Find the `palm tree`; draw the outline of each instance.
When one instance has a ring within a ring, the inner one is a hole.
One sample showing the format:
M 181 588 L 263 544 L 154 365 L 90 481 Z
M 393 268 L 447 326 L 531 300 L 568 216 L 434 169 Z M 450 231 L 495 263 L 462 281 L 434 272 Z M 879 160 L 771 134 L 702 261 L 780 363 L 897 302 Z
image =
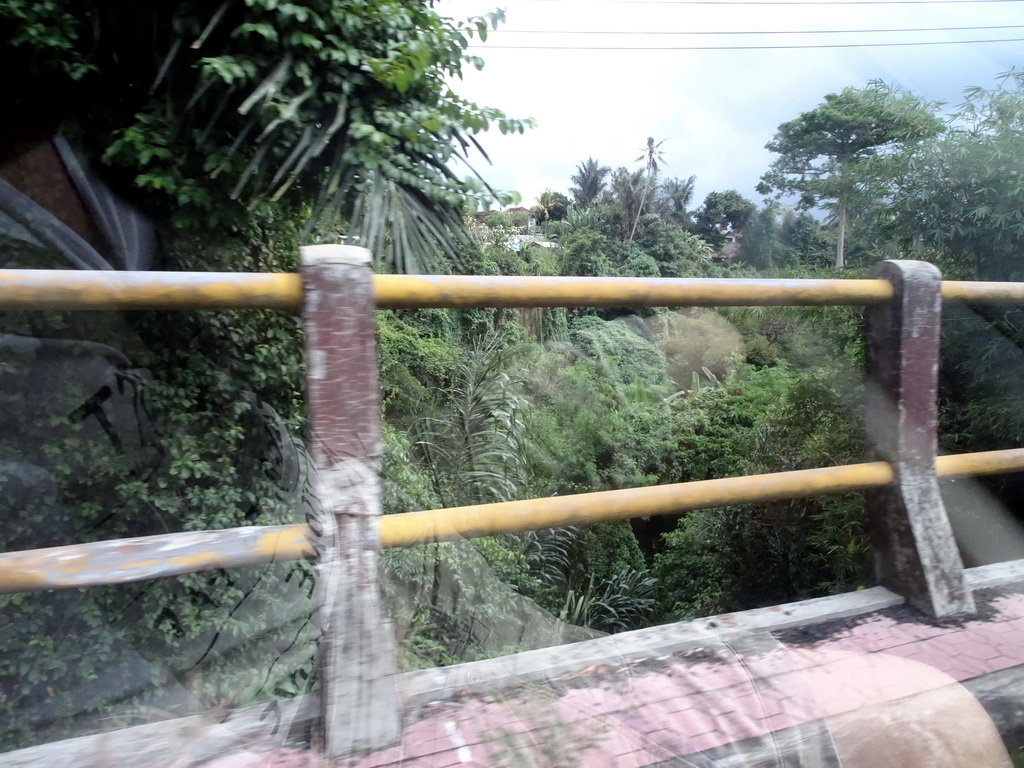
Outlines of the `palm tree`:
M 608 166 L 599 166 L 599 162 L 589 157 L 586 161 L 577 166 L 577 173 L 570 178 L 574 185 L 570 191 L 576 205 L 582 208 L 589 208 L 597 203 L 605 189 L 605 180 L 611 170 Z
M 622 213 L 622 236 L 624 240 L 632 239 L 635 234 L 642 212 L 646 190 L 645 169 L 638 169 L 632 172 L 623 167 L 616 170 L 611 181 L 611 192 L 612 198 Z
M 643 188 L 639 208 L 629 235 L 628 240 L 634 240 L 635 232 L 647 200 L 653 197 L 657 186 L 657 178 L 660 164 L 665 163 L 659 149 L 665 140 L 655 143 L 653 137 L 648 137 L 646 145 L 642 150 L 642 154 L 638 157 L 635 162 L 645 162 L 646 182 Z
M 91 136 L 82 148 L 130 188 L 130 201 L 145 193 L 165 224 L 203 228 L 213 220 L 242 232 L 254 209 L 288 200 L 288 217 L 308 216 L 309 224 L 333 240 L 332 227 L 343 227 L 346 238 L 372 249 L 377 260 L 399 271 L 421 271 L 432 254 L 446 253 L 454 261 L 469 242 L 462 211 L 466 198 L 485 204 L 499 197 L 474 171 L 464 180 L 452 168 L 480 149 L 476 135 L 493 122 L 505 132 L 521 132 L 527 124 L 455 96 L 449 83 L 466 63 L 467 32 L 499 24 L 501 11 L 463 22 L 447 19 L 425 2 L 399 2 L 402 13 L 382 13 L 372 4 L 319 3 L 295 6 L 281 3 L 78 3 L 73 0 L 57 0 L 36 13 L 23 12 L 19 3 L 0 2 L 4 39 L 20 42 L 0 47 L 0 69 L 24 72 L 24 77 L 5 79 L 5 103 L 12 104 L 0 141 L 6 151 L 13 135 L 48 141 L 56 127 L 53 104 L 61 104 L 67 135 Z M 379 59 L 380 51 L 409 35 L 418 35 L 414 48 L 399 61 Z M 50 171 L 29 160 L 29 174 L 48 179 Z M 349 77 L 360 70 L 374 73 L 362 79 Z
M 547 189 L 537 198 L 537 205 L 531 208 L 531 213 L 540 226 L 550 221 L 559 221 L 565 217 L 568 206 L 568 198 L 563 194 Z
M 663 218 L 671 221 L 684 228 L 688 228 L 692 222 L 688 208 L 693 199 L 696 176 L 691 175 L 688 179 L 671 178 L 666 179 L 660 184 L 652 204 L 658 214 Z
M 653 137 L 648 137 L 646 146 L 642 148 L 642 154 L 634 162 L 644 162 L 649 179 L 654 179 L 657 175 L 661 164 L 665 164 L 662 153 L 659 149 L 662 144 L 667 140 L 664 139 L 655 145 Z
M 525 429 L 521 414 L 523 402 L 515 391 L 517 386 L 506 371 L 512 367 L 511 350 L 501 347 L 496 337 L 477 343 L 460 365 L 457 382 L 448 393 L 448 406 L 440 415 L 424 419 L 418 430 L 416 446 L 432 480 L 435 492 L 445 506 L 506 501 L 516 497 L 526 485 L 526 462 Z

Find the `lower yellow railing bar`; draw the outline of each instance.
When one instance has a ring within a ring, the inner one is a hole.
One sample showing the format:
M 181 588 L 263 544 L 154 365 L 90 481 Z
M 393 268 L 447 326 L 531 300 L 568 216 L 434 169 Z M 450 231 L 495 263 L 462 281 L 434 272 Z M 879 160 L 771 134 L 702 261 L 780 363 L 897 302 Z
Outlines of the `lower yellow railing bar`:
M 405 547 L 421 542 L 443 541 L 580 524 L 597 523 L 693 510 L 849 491 L 885 486 L 893 481 L 892 469 L 884 462 L 863 464 L 610 491 L 391 515 L 381 518 L 381 547 Z
M 222 568 L 233 568 L 301 558 L 307 553 L 307 525 L 258 526 L 208 531 L 177 533 L 104 541 L 1 554 L 0 559 L 0 593 L 83 587 L 132 582 Z
M 713 480 L 389 515 L 380 518 L 380 545 L 384 548 L 405 547 L 425 543 L 580 524 L 588 524 L 693 510 L 882 487 L 894 481 L 892 469 L 884 462 L 863 464 Z M 247 527 L 214 531 L 177 533 L 0 554 L 0 593 L 93 586 L 137 581 L 201 571 L 299 559 L 310 555 L 307 526 L 300 524 L 283 526 Z M 1024 469 L 1024 448 L 938 457 L 935 471 L 940 478 L 1019 471 Z
M 581 524 L 595 523 L 693 510 L 882 487 L 893 482 L 892 470 L 886 462 L 871 463 L 601 492 L 389 515 L 381 519 L 380 537 L 382 548 L 410 546 L 429 541 L 442 541 Z M 1024 448 L 937 457 L 936 473 L 939 478 L 1011 472 L 1024 469 Z

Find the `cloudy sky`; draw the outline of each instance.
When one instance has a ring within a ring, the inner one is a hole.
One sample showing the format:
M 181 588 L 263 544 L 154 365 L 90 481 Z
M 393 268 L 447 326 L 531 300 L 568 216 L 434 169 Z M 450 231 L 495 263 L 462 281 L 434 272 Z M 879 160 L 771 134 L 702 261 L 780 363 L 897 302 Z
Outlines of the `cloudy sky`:
M 735 189 L 756 201 L 755 185 L 772 158 L 764 148 L 778 125 L 817 105 L 825 94 L 881 78 L 932 99 L 958 104 L 965 86 L 994 84 L 997 74 L 1024 65 L 1024 1 L 824 0 L 746 0 L 510 0 L 504 6 L 508 22 L 472 51 L 487 61 L 482 72 L 469 71 L 456 89 L 463 96 L 518 117 L 535 117 L 538 126 L 523 136 L 503 137 L 495 131 L 482 137 L 494 165 L 478 164 L 485 178 L 499 189 L 519 191 L 527 206 L 546 188 L 567 192 L 577 164 L 591 156 L 608 166 L 634 166 L 648 135 L 661 142 L 667 176 L 697 176 L 696 205 L 711 190 Z M 454 17 L 480 15 L 500 6 L 493 0 L 444 0 L 438 10 Z M 846 47 L 834 46 L 953 40 L 1012 40 L 996 43 Z M 941 31 L 847 32 L 851 30 L 911 30 L 953 28 Z

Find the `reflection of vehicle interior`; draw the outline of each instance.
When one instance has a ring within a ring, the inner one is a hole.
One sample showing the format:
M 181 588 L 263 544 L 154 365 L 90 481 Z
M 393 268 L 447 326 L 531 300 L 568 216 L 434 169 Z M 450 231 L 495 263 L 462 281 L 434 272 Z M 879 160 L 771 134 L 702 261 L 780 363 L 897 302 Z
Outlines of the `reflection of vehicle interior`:
M 34 332 L 33 323 L 23 317 L 9 317 L 0 336 L 0 392 L 10 405 L 0 415 L 0 426 L 6 439 L 17 448 L 15 456 L 0 454 L 0 461 L 16 461 L 45 472 L 54 472 L 54 460 L 38 438 L 43 426 L 48 444 L 74 433 L 88 446 L 117 451 L 143 471 L 155 468 L 160 460 L 152 422 L 145 406 L 144 386 L 150 375 L 135 367 L 121 351 L 96 341 L 50 336 L 74 336 L 80 328 Z M 152 268 L 157 239 L 152 223 L 83 165 L 68 142 L 59 134 L 47 139 L 23 140 L 13 152 L 9 147 L 0 166 L 0 268 L 49 268 L 104 270 L 142 270 Z M 115 332 L 105 340 L 116 344 L 119 335 Z
M 16 150 L 0 150 L 0 268 L 33 268 L 143 271 L 154 268 L 158 241 L 153 223 L 83 164 L 67 140 L 58 134 L 21 142 Z M 47 436 L 60 437 L 59 430 L 75 430 L 91 444 L 113 448 L 142 472 L 158 467 L 161 458 L 153 419 L 146 405 L 146 385 L 152 378 L 148 371 L 134 367 L 124 352 L 93 340 L 51 337 L 57 333 L 33 334 L 30 325 L 16 320 L 0 331 L 0 394 L 26 406 L 0 412 L 0 429 L 11 438 L 21 433 L 30 415 L 51 425 Z M 303 444 L 290 435 L 273 409 L 247 391 L 238 395 L 253 402 L 262 437 L 251 460 L 267 459 L 281 489 L 297 503 L 304 494 L 306 462 Z M 130 346 L 133 335 L 127 330 L 105 334 L 109 343 Z M 33 456 L 32 445 L 19 445 L 19 462 Z M 30 461 L 41 469 L 50 470 L 45 456 L 37 455 Z M 47 200 L 52 211 L 28 194 Z M 0 455 L 0 463 L 16 458 Z
M 0 268 L 62 268 L 113 271 L 146 271 L 156 266 L 157 238 L 154 225 L 144 214 L 116 193 L 81 161 L 67 140 L 59 134 L 21 142 L 19 151 L 0 147 Z M 159 463 L 154 427 L 145 403 L 145 385 L 151 378 L 148 371 L 136 368 L 124 353 L 110 346 L 91 341 L 61 338 L 47 338 L 10 326 L 0 332 L 0 354 L 6 365 L 0 369 L 0 393 L 23 394 L 34 403 L 43 403 L 44 415 L 67 417 L 70 424 L 79 424 L 94 439 L 103 440 L 144 467 Z M 248 392 L 239 395 L 253 400 L 266 442 L 262 447 L 284 487 L 291 493 L 298 493 L 296 462 L 304 463 L 302 444 L 291 437 L 272 408 Z M 49 197 L 52 212 L 18 186 L 25 187 L 38 198 Z M 6 414 L 7 428 L 17 429 L 10 421 L 18 414 Z
M 148 372 L 134 367 L 125 354 L 111 346 L 131 337 L 112 326 L 103 337 L 107 344 L 72 336 L 90 333 L 78 327 L 48 327 L 42 332 L 30 315 L 8 314 L 0 334 L 0 393 L 5 407 L 0 410 L 0 433 L 6 446 L 0 457 L 6 468 L 3 485 L 8 495 L 26 492 L 26 477 L 51 477 L 73 457 L 54 454 L 54 447 L 73 437 L 83 445 L 82 457 L 94 450 L 119 454 L 140 474 L 156 469 L 161 460 L 152 419 L 145 404 L 145 383 L 151 378 Z M 15 141 L 0 156 L 0 268 L 28 268 L 112 270 L 145 270 L 153 267 L 156 248 L 155 228 L 145 216 L 113 192 L 99 177 L 86 168 L 62 135 Z M 57 530 L 39 532 L 54 544 L 68 543 Z M 89 467 L 74 467 L 74 471 L 89 472 Z
M 152 378 L 147 370 L 133 368 L 125 356 L 109 346 L 88 341 L 31 337 L 0 333 L 0 356 L 7 362 L 0 371 L 0 392 L 28 406 L 34 419 L 47 421 L 49 435 L 57 439 L 75 433 L 88 445 L 108 444 L 141 471 L 157 467 L 160 457 L 153 421 L 145 402 L 145 385 Z M 24 413 L 0 412 L 0 425 L 7 439 L 19 442 L 24 456 L 31 456 L 34 464 L 48 470 L 48 457 L 33 452 L 32 435 L 26 434 L 21 442 L 17 436 L 23 433 Z
M 90 539 L 166 532 L 182 528 L 181 519 L 152 512 L 125 518 L 95 495 L 96 481 L 114 485 L 130 478 L 157 485 L 171 468 L 164 447 L 168 437 L 149 406 L 153 375 L 130 359 L 141 344 L 128 319 L 116 313 L 9 313 L 0 313 L 0 516 L 3 522 L 0 551 L 73 544 Z M 118 613 L 91 604 L 98 592 L 70 590 L 32 594 L 24 608 L 2 605 L 0 646 L 51 638 L 65 658 L 96 664 L 94 680 L 52 672 L 52 679 L 72 689 L 68 700 L 24 696 L 9 723 L 0 723 L 0 742 L 8 729 L 26 729 L 45 737 L 46 729 L 70 718 L 84 717 L 85 727 L 107 727 L 104 721 L 89 722 L 118 708 L 136 714 L 138 696 L 164 709 L 191 706 L 192 696 L 183 676 L 205 663 L 214 671 L 231 659 L 242 639 L 229 632 L 212 634 L 183 648 L 178 660 L 168 661 L 146 643 L 127 648 Z M 155 266 L 157 240 L 154 225 L 81 163 L 68 142 L 59 136 L 25 144 L 25 152 L 12 160 L 11 148 L 0 146 L 0 269 L 81 269 L 107 272 L 149 270 Z M 263 642 L 275 646 L 265 656 L 286 659 L 286 674 L 303 665 L 311 652 L 299 630 L 309 618 L 307 591 L 296 579 L 268 579 L 256 571 L 239 576 L 244 597 L 220 601 L 198 596 L 210 622 L 249 621 L 239 659 Z M 313 504 L 305 450 L 269 405 L 240 388 L 236 395 L 254 406 L 241 420 L 251 438 L 236 461 L 251 472 L 266 472 L 298 519 L 304 519 L 303 505 Z M 144 582 L 126 593 L 137 603 L 150 585 Z M 81 514 L 87 504 L 98 509 L 88 520 Z M 114 475 L 103 474 L 113 460 Z M 168 604 L 168 616 L 180 606 Z M 30 680 L 26 691 L 39 688 Z
M 155 228 L 146 216 L 116 194 L 96 175 L 84 167 L 66 140 L 57 134 L 50 139 L 30 144 L 22 154 L 0 165 L 0 238 L 52 253 L 66 268 L 101 270 L 147 270 L 153 267 L 156 248 Z M 54 192 L 55 199 L 65 201 L 66 210 L 56 214 L 39 203 L 17 185 L 31 186 L 35 183 L 66 188 L 63 195 Z M 0 266 L 10 266 L 7 255 L 0 248 Z M 22 267 L 41 267 L 41 264 L 18 264 Z M 93 229 L 96 236 L 88 238 Z

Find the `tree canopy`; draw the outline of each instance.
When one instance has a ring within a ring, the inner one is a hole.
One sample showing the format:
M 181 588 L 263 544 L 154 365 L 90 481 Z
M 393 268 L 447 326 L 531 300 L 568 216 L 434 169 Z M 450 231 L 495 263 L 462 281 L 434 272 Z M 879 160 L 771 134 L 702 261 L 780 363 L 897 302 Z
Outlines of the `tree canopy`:
M 864 172 L 864 160 L 938 134 L 943 129 L 943 121 L 934 114 L 934 106 L 916 96 L 876 81 L 861 89 L 847 88 L 838 94 L 828 94 L 819 106 L 779 126 L 778 133 L 765 147 L 779 156 L 762 178 L 757 190 L 765 195 L 773 191 L 799 194 L 801 207 L 808 208 L 831 200 L 835 202 L 838 227 L 836 267 L 844 267 L 844 239 L 849 205 L 858 191 L 866 192 L 872 177 Z
M 653 203 L 654 210 L 660 217 L 668 219 L 683 227 L 688 227 L 691 223 L 691 217 L 688 208 L 693 199 L 696 176 L 692 175 L 686 179 L 668 178 L 662 181 L 658 186 Z
M 138 189 L 150 192 L 151 203 L 179 225 L 201 221 L 204 227 L 238 219 L 254 206 L 288 197 L 310 207 L 312 218 L 334 214 L 348 232 L 379 253 L 387 245 L 405 268 L 413 251 L 430 252 L 439 244 L 453 252 L 452 233 L 462 232 L 461 214 L 466 197 L 485 201 L 495 195 L 478 177 L 460 178 L 456 166 L 477 143 L 476 136 L 494 123 L 503 132 L 522 132 L 527 123 L 460 98 L 447 84 L 461 77 L 463 66 L 482 67 L 482 60 L 465 52 L 471 38 L 485 36 L 504 19 L 501 11 L 459 23 L 414 0 L 368 3 L 363 0 L 301 0 L 284 4 L 272 0 L 206 5 L 159 0 L 141 5 L 116 2 L 83 6 L 70 0 L 36 3 L 8 0 L 0 4 L 5 39 L 0 58 L 4 71 L 27 75 L 9 79 L 5 94 L 9 112 L 29 123 L 62 127 Z
M 908 253 L 939 262 L 943 267 L 972 279 L 1001 280 L 1024 280 L 1020 256 L 1024 243 L 1024 186 L 1020 171 L 1024 158 L 1024 72 L 1006 73 L 994 89 L 968 88 L 965 103 L 958 108 L 946 133 L 905 152 L 898 160 L 899 168 L 889 209 L 892 215 L 887 229 Z
M 605 191 L 606 178 L 611 171 L 610 167 L 600 165 L 594 158 L 589 158 L 577 166 L 577 172 L 570 178 L 574 185 L 570 191 L 574 203 L 583 208 L 589 208 L 598 203 Z
M 547 189 L 537 198 L 537 205 L 531 208 L 531 213 L 540 225 L 550 221 L 560 221 L 565 218 L 569 204 L 569 200 L 564 194 Z
M 742 230 L 756 211 L 756 205 L 735 190 L 729 190 L 722 192 L 712 192 L 707 195 L 703 203 L 694 216 L 694 232 L 714 247 L 719 247 L 725 243 L 724 232 L 731 230 L 735 231 Z

